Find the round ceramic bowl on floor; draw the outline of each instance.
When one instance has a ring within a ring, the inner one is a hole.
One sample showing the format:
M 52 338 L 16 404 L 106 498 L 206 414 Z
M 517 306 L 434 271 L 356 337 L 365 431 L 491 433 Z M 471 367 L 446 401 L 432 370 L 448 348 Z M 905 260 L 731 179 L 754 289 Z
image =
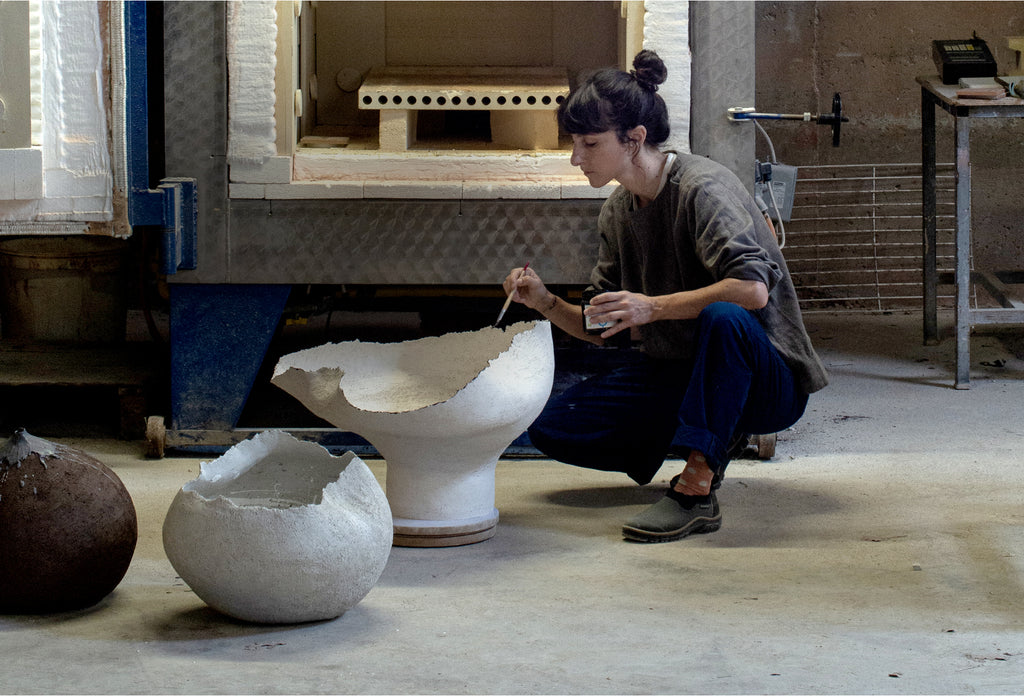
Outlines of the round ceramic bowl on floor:
M 491 328 L 386 344 L 355 341 L 323 345 L 281 357 L 271 381 L 302 402 L 310 411 L 339 428 L 354 432 L 368 440 L 387 461 L 386 491 L 394 520 L 394 544 L 408 546 L 454 546 L 482 541 L 494 535 L 499 512 L 494 507 L 496 462 L 508 445 L 530 425 L 543 408 L 552 389 L 554 361 L 550 322 L 520 322 L 504 329 Z
M 267 431 L 230 448 L 222 457 L 202 464 L 200 476 L 184 485 L 174 498 L 163 524 L 163 546 L 173 567 L 199 598 L 218 611 L 242 620 L 260 623 L 296 623 L 336 618 L 362 600 L 380 578 L 391 552 L 393 527 L 389 506 L 378 481 L 363 461 L 350 452 L 337 458 L 317 443 L 301 441 L 282 431 Z

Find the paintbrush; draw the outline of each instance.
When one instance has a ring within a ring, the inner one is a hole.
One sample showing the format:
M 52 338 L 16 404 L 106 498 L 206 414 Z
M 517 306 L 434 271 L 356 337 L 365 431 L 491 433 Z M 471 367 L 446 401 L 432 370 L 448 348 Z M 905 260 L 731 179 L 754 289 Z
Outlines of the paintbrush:
M 515 286 L 513 289 L 508 295 L 494 324 L 494 327 L 497 328 L 502 320 L 512 301 L 512 296 L 515 291 Z M 516 278 L 516 282 L 523 277 L 523 275 L 529 266 L 529 262 L 527 262 Z

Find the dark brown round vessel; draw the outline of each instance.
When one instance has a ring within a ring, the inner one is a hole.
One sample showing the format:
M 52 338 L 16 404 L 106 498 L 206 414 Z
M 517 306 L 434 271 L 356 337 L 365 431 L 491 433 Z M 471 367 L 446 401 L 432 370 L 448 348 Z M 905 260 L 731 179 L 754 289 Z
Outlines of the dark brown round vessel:
M 98 460 L 80 450 L 37 438 L 19 429 L 0 449 L 0 613 L 45 613 L 88 608 L 107 596 L 122 580 L 133 556 L 138 534 L 136 511 L 129 493 L 115 473 Z

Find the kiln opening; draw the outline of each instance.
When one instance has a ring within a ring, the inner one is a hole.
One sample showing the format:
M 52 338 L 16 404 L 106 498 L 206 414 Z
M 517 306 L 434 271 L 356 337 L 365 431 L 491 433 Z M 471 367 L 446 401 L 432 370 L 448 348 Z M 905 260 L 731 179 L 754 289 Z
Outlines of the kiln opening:
M 506 2 L 502 1 L 428 2 L 356 1 L 305 3 L 296 20 L 298 85 L 302 86 L 302 110 L 297 133 L 300 143 L 342 145 L 349 151 L 536 151 L 567 149 L 568 141 L 559 137 L 554 112 L 581 71 L 621 64 L 620 51 L 626 23 L 621 2 L 599 1 Z
M 253 1 L 228 5 L 228 43 L 230 196 L 235 199 L 359 198 L 460 199 L 583 199 L 607 196 L 608 191 L 594 189 L 568 159 L 572 141 L 557 130 L 556 108 L 582 74 L 607 66 L 626 68 L 643 44 L 647 23 L 656 16 L 673 28 L 687 19 L 687 2 L 670 0 L 647 6 L 640 0 L 472 0 L 425 2 L 390 0 L 349 0 L 345 2 Z M 686 41 L 669 44 L 683 66 L 689 66 Z M 685 67 L 675 85 L 684 99 L 689 90 Z

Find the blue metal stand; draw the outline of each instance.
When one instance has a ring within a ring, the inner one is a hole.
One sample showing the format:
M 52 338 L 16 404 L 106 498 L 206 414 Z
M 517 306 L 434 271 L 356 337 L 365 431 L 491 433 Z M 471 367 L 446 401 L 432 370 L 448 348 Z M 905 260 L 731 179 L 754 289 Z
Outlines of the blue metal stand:
M 170 286 L 171 384 L 171 427 L 180 430 L 231 430 L 237 424 L 273 336 L 290 292 L 289 285 L 196 285 L 176 284 Z
M 147 83 L 149 78 L 147 68 L 146 3 L 138 0 L 125 2 L 125 51 L 127 90 L 126 101 L 128 204 L 129 220 L 132 226 L 156 226 L 161 228 L 161 272 L 170 276 L 180 270 L 191 270 L 197 268 L 198 192 L 196 179 L 182 177 L 164 178 L 157 189 L 150 189 L 149 130 Z

